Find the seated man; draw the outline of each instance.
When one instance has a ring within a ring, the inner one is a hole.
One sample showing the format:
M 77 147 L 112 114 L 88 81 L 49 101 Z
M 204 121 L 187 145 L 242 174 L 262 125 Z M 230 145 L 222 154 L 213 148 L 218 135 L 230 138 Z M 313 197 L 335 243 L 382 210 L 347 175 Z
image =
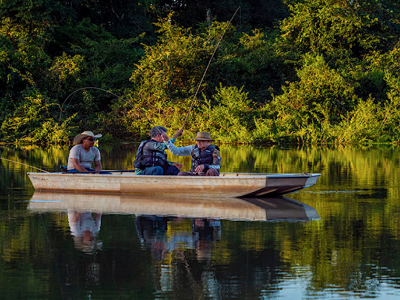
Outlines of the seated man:
M 180 172 L 180 168 L 182 168 L 182 164 L 175 162 L 171 162 L 167 161 L 167 155 L 165 151 L 167 148 L 163 142 L 162 135 L 166 133 L 167 129 L 161 126 L 156 126 L 151 129 L 150 134 L 151 140 L 142 141 L 137 151 L 134 163 L 135 171 L 137 175 L 176 175 Z M 181 135 L 181 131 L 177 131 L 175 134 L 171 143 L 173 143 L 178 136 Z
M 191 155 L 192 157 L 191 169 L 190 172 L 182 172 L 178 173 L 178 176 L 219 176 L 219 172 L 221 164 L 221 159 L 220 154 L 219 147 L 211 144 L 212 141 L 210 133 L 204 132 L 198 132 L 196 137 L 191 139 L 196 140 L 196 145 L 194 145 L 183 147 L 175 147 L 166 134 L 163 134 L 163 138 L 164 142 L 172 154 L 180 156 L 187 156 Z
M 68 172 L 100 172 L 102 169 L 100 152 L 98 148 L 94 147 L 95 139 L 101 137 L 101 134 L 95 135 L 90 131 L 85 131 L 78 135 L 74 139 L 75 146 L 72 147 L 69 154 L 68 163 L 68 167 L 67 165 Z M 92 163 L 94 161 L 95 169 L 91 169 Z
M 102 242 L 98 239 L 98 235 L 100 230 L 102 213 L 101 212 L 81 211 L 76 210 L 68 209 L 68 220 L 69 222 L 71 235 L 73 236 L 75 248 L 81 250 L 87 254 L 94 254 L 97 250 L 101 250 L 102 246 Z

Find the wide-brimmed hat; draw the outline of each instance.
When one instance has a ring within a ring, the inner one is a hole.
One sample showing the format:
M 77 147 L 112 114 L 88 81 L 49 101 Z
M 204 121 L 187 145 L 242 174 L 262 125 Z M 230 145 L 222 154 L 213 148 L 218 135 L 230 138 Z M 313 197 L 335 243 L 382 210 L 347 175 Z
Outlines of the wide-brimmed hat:
M 83 138 L 88 137 L 98 138 L 102 137 L 102 134 L 100 134 L 94 135 L 92 131 L 85 131 L 75 137 L 74 140 L 74 144 L 78 145 L 79 143 L 80 145 Z
M 210 133 L 206 132 L 198 132 L 196 136 L 197 137 L 191 138 L 191 139 L 203 141 L 214 141 L 211 137 Z

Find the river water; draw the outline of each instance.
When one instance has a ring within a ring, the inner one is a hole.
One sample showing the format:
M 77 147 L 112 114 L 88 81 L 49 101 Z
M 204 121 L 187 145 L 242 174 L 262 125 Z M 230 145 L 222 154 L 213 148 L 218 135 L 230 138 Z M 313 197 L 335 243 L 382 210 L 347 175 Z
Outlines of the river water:
M 360 148 L 267 148 L 247 146 L 221 146 L 222 172 L 253 172 L 282 173 L 305 172 L 322 173 L 315 186 L 289 195 L 284 199 L 272 199 L 255 203 L 236 199 L 225 202 L 215 199 L 197 199 L 168 198 L 158 194 L 148 199 L 114 195 L 44 194 L 35 192 L 26 173 L 36 169 L 0 159 L 0 299 L 272 299 L 357 299 L 361 298 L 396 299 L 400 298 L 400 175 L 398 147 Z M 69 148 L 57 147 L 0 147 L 0 157 L 31 165 L 46 171 L 58 171 L 60 165 L 65 165 Z M 128 145 L 109 147 L 100 144 L 104 169 L 132 169 L 136 146 Z M 190 158 L 171 158 L 189 167 Z

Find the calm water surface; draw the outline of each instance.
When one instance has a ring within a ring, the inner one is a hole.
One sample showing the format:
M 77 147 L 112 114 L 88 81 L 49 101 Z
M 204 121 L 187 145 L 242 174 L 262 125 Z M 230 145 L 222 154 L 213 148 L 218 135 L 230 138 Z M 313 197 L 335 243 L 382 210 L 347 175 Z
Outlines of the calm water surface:
M 241 200 L 222 202 L 217 199 L 171 199 L 158 195 L 148 199 L 111 195 L 48 194 L 35 193 L 26 172 L 35 170 L 23 165 L 0 160 L 0 299 L 278 299 L 357 299 L 361 298 L 396 299 L 400 298 L 400 188 L 399 148 L 395 147 L 367 149 L 297 149 L 242 147 L 222 147 L 223 172 L 266 172 L 271 173 L 314 172 L 323 174 L 316 185 L 303 191 L 291 194 L 280 202 L 275 199 L 264 202 L 248 202 Z M 58 171 L 60 165 L 65 165 L 69 148 L 0 147 L 0 157 L 31 165 L 47 171 Z M 104 169 L 128 169 L 132 166 L 136 147 L 131 145 L 108 147 L 100 145 Z M 169 158 L 189 167 L 189 158 Z M 291 201 L 301 202 L 304 207 Z

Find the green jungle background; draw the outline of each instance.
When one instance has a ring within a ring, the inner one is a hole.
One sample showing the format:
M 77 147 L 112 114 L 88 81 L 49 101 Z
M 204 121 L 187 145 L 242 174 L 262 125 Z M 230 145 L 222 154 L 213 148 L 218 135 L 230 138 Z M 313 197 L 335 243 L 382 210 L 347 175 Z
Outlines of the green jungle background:
M 219 143 L 369 144 L 374 143 L 398 143 L 400 136 L 400 40 L 400 2 L 396 0 L 260 0 L 249 1 L 229 0 L 214 1 L 170 0 L 144 0 L 140 2 L 125 0 L 73 0 L 67 1 L 45 0 L 1 0 L 0 5 L 0 140 L 4 143 L 69 144 L 74 135 L 84 130 L 103 134 L 102 142 L 136 141 L 147 137 L 152 124 L 166 126 L 172 132 L 182 127 L 188 115 L 183 142 L 199 131 L 209 131 Z M 214 51 L 216 51 L 203 81 L 199 85 Z M 193 108 L 187 116 L 192 100 Z

